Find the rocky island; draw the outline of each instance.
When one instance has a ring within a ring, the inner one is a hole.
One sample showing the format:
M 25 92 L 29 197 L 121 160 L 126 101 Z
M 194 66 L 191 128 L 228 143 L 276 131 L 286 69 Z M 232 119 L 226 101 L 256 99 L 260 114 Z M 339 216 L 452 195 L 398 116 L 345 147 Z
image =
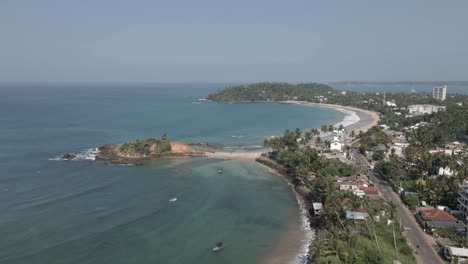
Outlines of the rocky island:
M 132 142 L 128 142 L 121 144 L 109 144 L 103 145 L 97 148 L 97 152 L 95 156 L 95 160 L 100 160 L 118 164 L 127 164 L 140 165 L 148 161 L 162 157 L 177 156 L 204 157 L 206 153 L 201 151 L 197 151 L 191 148 L 188 143 L 170 141 L 165 133 L 160 139 L 153 138 L 143 139 L 138 139 Z M 77 155 L 73 153 L 66 153 L 60 158 L 67 160 L 74 159 Z

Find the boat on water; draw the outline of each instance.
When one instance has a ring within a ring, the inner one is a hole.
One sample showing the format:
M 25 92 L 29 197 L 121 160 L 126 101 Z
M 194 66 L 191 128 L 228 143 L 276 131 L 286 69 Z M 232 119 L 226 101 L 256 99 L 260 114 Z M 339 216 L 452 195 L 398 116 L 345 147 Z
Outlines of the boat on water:
M 222 250 L 222 248 L 223 250 L 225 246 L 224 245 L 222 242 L 218 242 L 212 250 L 214 252 L 218 252 Z
M 173 202 L 177 201 L 177 198 L 172 198 L 168 201 Z
M 217 171 L 219 172 L 217 173 L 222 174 L 223 172 L 223 170 L 221 169 Z

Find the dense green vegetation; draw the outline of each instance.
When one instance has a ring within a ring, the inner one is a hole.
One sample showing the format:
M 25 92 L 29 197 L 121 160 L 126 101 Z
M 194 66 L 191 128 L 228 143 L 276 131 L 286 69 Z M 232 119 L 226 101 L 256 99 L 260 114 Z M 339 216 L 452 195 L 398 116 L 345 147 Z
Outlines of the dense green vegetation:
M 463 106 L 451 105 L 444 111 L 428 116 L 430 124 L 420 129 L 411 135 L 413 145 L 423 147 L 431 147 L 438 144 L 442 144 L 448 141 L 458 140 L 464 142 L 468 142 L 468 105 Z
M 171 145 L 168 139 L 166 133 L 159 139 L 151 138 L 142 140 L 138 139 L 136 141 L 132 142 L 123 143 L 123 144 L 119 146 L 119 152 L 130 155 L 160 155 L 171 151 Z
M 236 86 L 226 88 L 208 96 L 207 99 L 217 101 L 283 101 L 296 99 L 298 100 L 311 101 L 315 99 L 315 96 L 323 95 L 333 91 L 334 89 L 326 85 L 315 83 L 299 84 L 295 85 L 286 83 L 256 83 L 256 84 Z
M 398 259 L 404 263 L 415 263 L 412 252 L 403 236 L 400 227 L 396 224 L 387 225 L 387 220 L 391 220 L 395 223 L 396 215 L 396 205 L 390 204 L 385 208 L 378 208 L 366 198 L 360 198 L 349 192 L 340 192 L 334 185 L 332 180 L 334 176 L 349 176 L 354 175 L 358 172 L 355 166 L 346 164 L 336 159 L 327 159 L 316 150 L 309 147 L 308 143 L 313 135 L 317 134 L 318 130 L 312 130 L 304 133 L 298 129 L 294 131 L 286 130 L 281 137 L 265 140 L 265 145 L 272 148 L 269 157 L 290 170 L 295 186 L 307 194 L 306 197 L 312 201 L 322 202 L 324 206 L 323 215 L 314 218 L 318 234 L 310 246 L 310 263 L 382 263 L 388 260 Z M 367 211 L 371 217 L 365 221 L 354 221 L 346 219 L 344 210 L 340 203 L 344 198 L 348 198 L 350 206 L 354 209 Z M 323 130 L 329 130 L 326 125 Z M 388 213 L 381 214 L 382 210 Z

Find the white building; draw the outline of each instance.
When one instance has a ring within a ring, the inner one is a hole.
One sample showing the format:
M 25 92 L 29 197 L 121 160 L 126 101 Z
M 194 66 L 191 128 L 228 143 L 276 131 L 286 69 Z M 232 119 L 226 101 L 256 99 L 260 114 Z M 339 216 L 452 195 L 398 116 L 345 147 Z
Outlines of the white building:
M 445 176 L 452 177 L 452 176 L 457 174 L 456 172 L 450 169 L 451 168 L 447 166 L 445 167 L 439 167 L 438 174 L 440 176 Z
M 437 113 L 437 112 L 445 110 L 446 108 L 445 106 L 429 105 L 410 105 L 408 108 L 409 115 L 412 116 L 417 116 L 427 114 Z
M 444 248 L 444 255 L 446 259 L 450 260 L 450 263 L 464 263 L 466 262 L 460 262 L 467 259 L 468 259 L 468 249 L 464 248 L 452 247 L 448 246 Z M 457 257 L 459 261 L 455 262 L 454 262 L 454 258 Z
M 386 101 L 386 105 L 390 107 L 397 107 L 396 103 L 391 101 Z
M 343 145 L 339 140 L 333 140 L 335 141 L 331 142 L 330 146 L 330 150 L 342 151 Z
M 441 87 L 434 87 L 433 90 L 433 98 L 437 100 L 444 101 L 446 99 L 447 87 L 448 86 L 443 86 Z
M 317 216 L 321 215 L 323 211 L 323 207 L 322 203 L 313 203 L 314 215 Z
M 458 195 L 457 202 L 458 205 L 457 206 L 467 220 L 468 220 L 468 178 L 465 178 L 465 179 L 462 184 L 459 185 Z
M 365 192 L 363 190 L 357 189 L 356 190 L 352 190 L 352 193 L 357 196 L 362 198 L 363 197 L 365 196 Z

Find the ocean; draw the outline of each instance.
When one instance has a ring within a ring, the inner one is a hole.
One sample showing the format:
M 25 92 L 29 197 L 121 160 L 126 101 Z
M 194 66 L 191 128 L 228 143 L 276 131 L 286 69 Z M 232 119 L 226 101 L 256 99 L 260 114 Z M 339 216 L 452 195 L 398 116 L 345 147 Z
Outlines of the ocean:
M 241 104 L 215 103 L 197 99 L 224 86 L 220 84 L 200 84 L 42 84 L 0 85 L 0 263 L 48 264 L 59 263 L 162 263 L 167 264 L 184 263 L 258 263 L 272 254 L 280 240 L 292 229 L 303 229 L 303 220 L 294 193 L 282 178 L 269 172 L 259 165 L 248 161 L 199 158 L 175 158 L 158 160 L 143 166 L 120 166 L 92 160 L 92 149 L 102 144 L 123 142 L 140 138 L 159 137 L 166 132 L 171 140 L 189 142 L 203 142 L 222 145 L 226 149 L 260 149 L 264 138 L 280 134 L 287 128 L 312 128 L 341 121 L 345 114 L 328 108 L 263 103 Z M 62 162 L 54 158 L 67 152 L 80 152 L 80 159 Z M 212 254 L 211 249 L 220 240 L 227 246 L 222 252 Z M 224 173 L 220 175 L 218 169 L 223 169 Z

